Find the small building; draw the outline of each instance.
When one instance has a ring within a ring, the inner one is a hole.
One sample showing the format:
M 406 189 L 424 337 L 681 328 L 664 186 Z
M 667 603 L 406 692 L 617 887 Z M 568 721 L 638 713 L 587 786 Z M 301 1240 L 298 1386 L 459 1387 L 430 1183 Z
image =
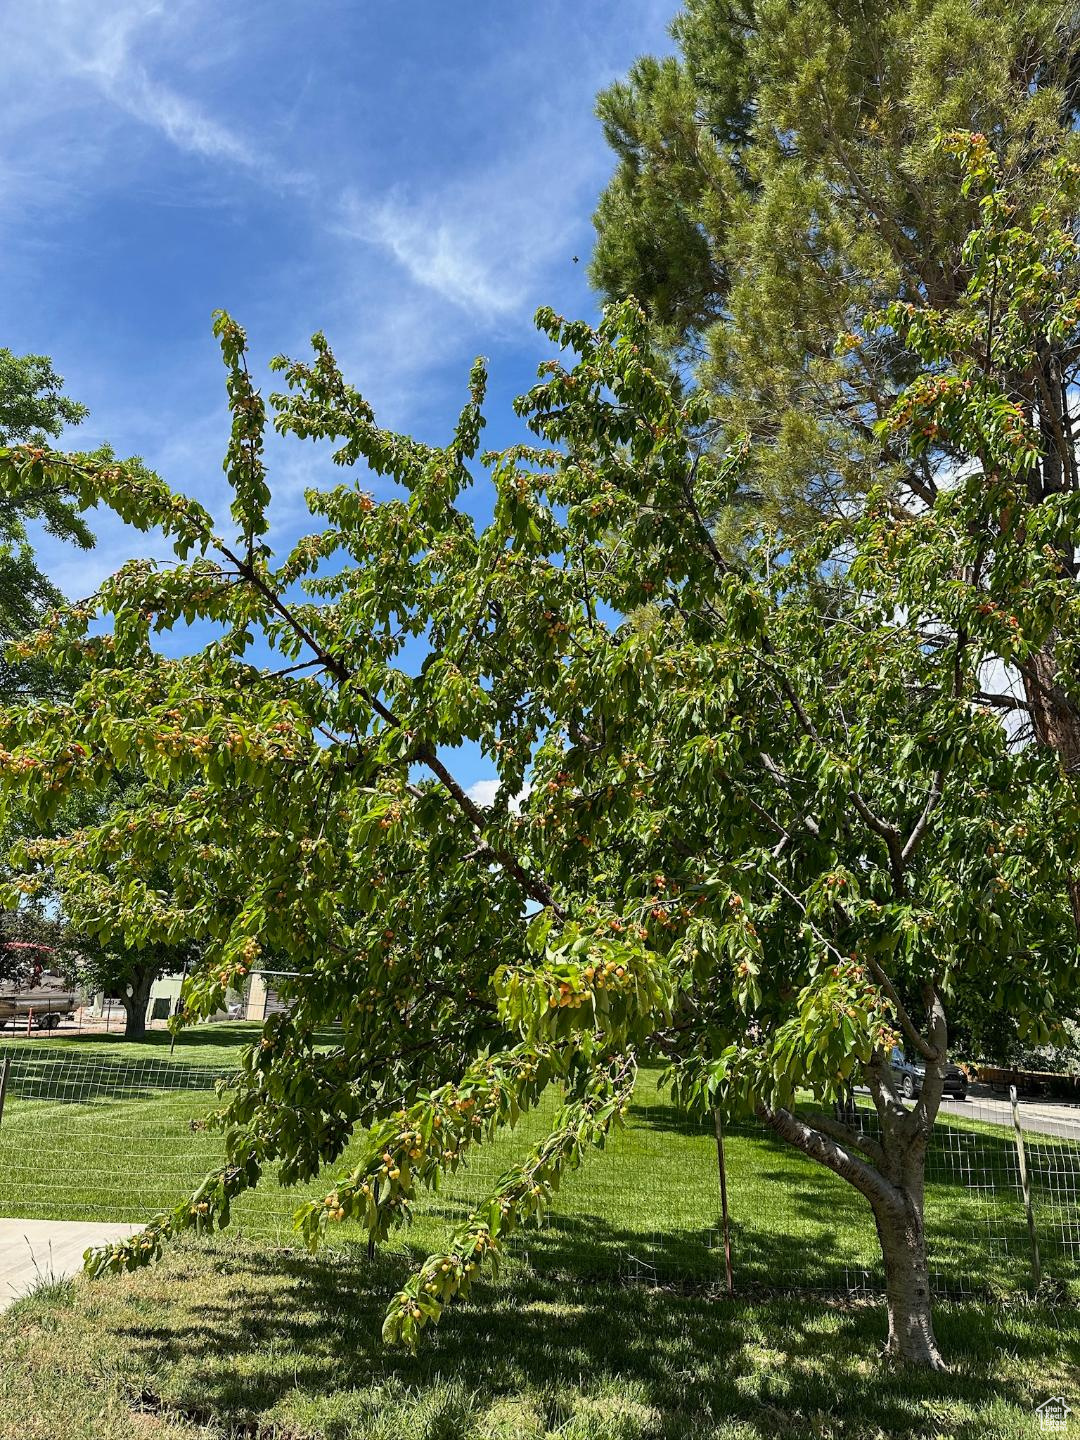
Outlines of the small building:
M 261 972 L 256 971 L 249 976 L 244 997 L 244 1016 L 245 1020 L 263 1022 L 269 1015 L 285 1012 L 289 1007 Z
M 184 977 L 182 973 L 159 976 L 151 987 L 146 1016 L 147 1023 L 156 1020 L 168 1019 L 177 1007 Z

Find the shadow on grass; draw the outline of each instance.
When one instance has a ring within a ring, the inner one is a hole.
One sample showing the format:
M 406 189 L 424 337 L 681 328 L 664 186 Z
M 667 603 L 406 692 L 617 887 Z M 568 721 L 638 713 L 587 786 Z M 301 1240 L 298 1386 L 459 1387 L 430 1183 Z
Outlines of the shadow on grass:
M 966 1130 L 941 1117 L 927 1159 L 926 1218 L 931 1267 L 937 1287 L 948 1294 L 984 1296 L 1027 1288 L 1032 1258 L 1013 1134 Z M 776 1262 L 792 1267 L 803 1287 L 859 1285 L 858 1276 L 881 1277 L 870 1211 L 861 1197 L 763 1127 L 745 1122 L 728 1127 L 729 1150 L 748 1144 L 754 1148 L 754 1181 L 784 1197 L 776 1206 L 762 1203 L 749 1223 L 733 1203 L 734 1229 L 744 1270 L 759 1282 L 776 1273 Z M 1057 1281 L 1080 1279 L 1080 1147 L 1057 1141 L 1046 1147 L 1029 1144 L 1027 1162 L 1039 1243 Z M 712 1138 L 710 1131 L 673 1105 L 659 1101 L 631 1109 L 634 1126 L 645 1131 Z M 862 1258 L 835 1238 L 853 1229 L 862 1230 L 867 1243 Z M 729 1158 L 729 1188 L 737 1190 L 741 1176 Z M 781 1235 L 776 1246 L 776 1231 L 793 1221 L 804 1232 Z
M 239 1054 L 227 1056 L 213 1053 L 239 1049 L 255 1041 L 261 1027 L 249 1023 L 223 1024 L 184 1030 L 173 1049 L 168 1032 L 149 1032 L 143 1041 L 131 1042 L 135 1053 L 124 1053 L 125 1042 L 115 1035 L 85 1035 L 70 1044 L 54 1042 L 0 1047 L 0 1059 L 11 1060 L 7 1094 L 12 1097 L 76 1103 L 87 1099 L 137 1099 L 149 1092 L 167 1093 L 180 1090 L 212 1090 L 217 1080 L 239 1072 Z M 332 1032 L 319 1032 L 314 1039 L 317 1047 L 328 1048 L 337 1040 Z
M 55 1057 L 63 1055 L 77 1056 L 97 1049 L 108 1048 L 121 1051 L 127 1047 L 152 1048 L 163 1052 L 163 1057 L 167 1058 L 173 1038 L 167 1029 L 148 1029 L 140 1039 L 127 1039 L 120 1027 L 105 1031 L 60 1028 L 44 1036 L 39 1030 L 28 1036 L 23 1031 L 0 1028 L 0 1043 L 10 1047 L 10 1054 L 18 1055 L 48 1042 L 43 1052 Z M 260 1027 L 246 1022 L 204 1024 L 181 1032 L 173 1049 L 226 1048 L 247 1044 Z
M 213 1091 L 217 1078 L 234 1072 L 209 1065 L 155 1057 L 91 1056 L 59 1053 L 54 1049 L 26 1049 L 13 1054 L 6 1093 L 8 1100 L 79 1104 L 107 1100 L 119 1103 L 182 1091 Z
M 724 1282 L 724 1258 L 720 1244 L 721 1218 L 705 1226 L 678 1229 L 658 1216 L 654 1230 L 645 1214 L 636 1228 L 620 1227 L 599 1214 L 586 1212 L 567 1214 L 550 1212 L 542 1225 L 519 1232 L 512 1243 L 513 1250 L 541 1277 L 617 1283 L 624 1280 L 690 1288 L 717 1287 Z M 801 1199 L 803 1211 L 821 1227 L 815 1236 L 805 1236 L 743 1220 L 732 1221 L 731 1236 L 736 1287 L 743 1290 L 836 1290 L 846 1274 L 857 1289 L 866 1270 L 847 1238 L 848 1217 L 839 1215 L 829 1197 L 809 1190 Z M 442 1222 L 447 1234 L 468 1217 L 470 1206 L 442 1199 L 424 1206 L 424 1218 Z M 788 1183 L 791 1177 L 785 1172 L 776 1183 Z
M 450 1376 L 486 1402 L 576 1384 L 626 1383 L 661 1414 L 665 1435 L 699 1435 L 724 1417 L 736 1417 L 762 1438 L 779 1434 L 778 1418 L 857 1417 L 860 1434 L 919 1435 L 942 1407 L 985 1407 L 1016 1400 L 1009 1386 L 987 1375 L 1000 1343 L 995 1313 L 972 1306 L 940 1315 L 939 1335 L 957 1368 L 953 1374 L 889 1376 L 877 1362 L 885 1321 L 878 1305 L 830 1306 L 788 1298 L 757 1304 L 602 1284 L 512 1268 L 501 1287 L 481 1286 L 425 1338 L 417 1355 L 386 1348 L 378 1337 L 385 1304 L 418 1257 L 399 1253 L 369 1260 L 350 1247 L 318 1259 L 283 1250 L 177 1255 L 169 1264 L 178 1274 L 173 1307 L 145 1304 L 145 1316 L 133 1316 L 136 1296 L 115 1315 L 110 1304 L 98 1311 L 120 1347 L 132 1357 L 132 1374 L 155 1376 L 166 1402 L 233 1421 L 265 1413 L 290 1397 L 323 1397 L 339 1391 L 422 1390 Z M 1009 1333 L 1010 1355 L 1033 1368 L 1045 1358 L 1046 1335 L 1014 1324 Z M 949 1435 L 967 1440 L 986 1434 L 983 1420 L 960 1409 L 950 1416 Z M 1056 1316 L 1058 1344 L 1080 1357 L 1080 1314 Z
M 263 1029 L 261 1021 L 213 1021 L 193 1025 L 178 1032 L 175 1044 L 168 1029 L 149 1029 L 140 1040 L 127 1040 L 121 1030 L 101 1031 L 62 1030 L 43 1036 L 39 1031 L 28 1037 L 25 1032 L 5 1030 L 0 1021 L 0 1044 L 7 1045 L 14 1041 L 10 1053 L 18 1054 L 47 1042 L 45 1053 L 52 1055 L 76 1055 L 96 1049 L 107 1048 L 123 1051 L 126 1047 L 151 1048 L 162 1052 L 162 1058 L 182 1058 L 183 1052 L 210 1049 L 237 1050 L 257 1039 Z M 318 1047 L 340 1043 L 340 1032 L 331 1026 L 315 1031 L 314 1040 Z

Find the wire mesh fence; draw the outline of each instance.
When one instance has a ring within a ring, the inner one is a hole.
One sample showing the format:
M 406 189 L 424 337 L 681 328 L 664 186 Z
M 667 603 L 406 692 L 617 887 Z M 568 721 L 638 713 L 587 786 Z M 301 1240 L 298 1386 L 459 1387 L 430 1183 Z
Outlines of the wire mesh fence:
M 30 1000 L 21 999 L 17 1005 L 0 997 L 0 1041 L 9 1044 L 24 1042 L 39 1043 L 47 1035 L 65 1038 L 100 1035 L 122 1037 L 127 1026 L 127 1014 L 120 1000 L 106 1000 L 95 1005 L 83 1004 L 74 1005 L 64 998 L 42 994 Z M 167 1031 L 170 1007 L 168 1000 L 162 1002 L 156 1001 L 145 1018 L 145 1030 L 152 1031 Z
M 222 1157 L 222 1136 L 199 1123 L 216 1104 L 215 1084 L 231 1072 L 212 1048 L 193 1046 L 146 1058 L 96 1052 L 92 1043 L 37 1045 L 0 1046 L 0 1068 L 8 1076 L 0 1119 L 0 1217 L 138 1223 L 183 1198 Z M 1010 1099 L 988 1094 L 945 1104 L 928 1157 L 926 1204 L 928 1240 L 936 1291 L 951 1296 L 1009 1294 L 1032 1286 L 1036 1246 L 1041 1275 L 1057 1283 L 1080 1279 L 1080 1108 L 1028 1100 L 1020 1103 L 1030 1222 Z M 662 1283 L 720 1284 L 724 1269 L 714 1128 L 678 1111 L 657 1088 L 655 1074 L 644 1073 L 625 1128 L 568 1179 L 544 1225 L 521 1236 L 515 1250 L 534 1265 Z M 740 1288 L 774 1287 L 877 1294 L 883 1286 L 876 1236 L 869 1209 L 853 1190 L 754 1123 L 727 1128 L 725 1151 L 735 1283 Z M 514 1130 L 477 1149 L 470 1164 L 417 1204 L 412 1232 L 401 1242 L 432 1247 L 490 1191 L 503 1168 L 526 1152 L 552 1118 L 559 1098 L 553 1094 Z M 246 1235 L 289 1242 L 297 1204 L 322 1194 L 349 1162 L 349 1154 L 309 1185 L 282 1190 L 269 1178 L 234 1208 L 234 1224 Z M 871 1130 L 877 1119 L 865 1097 L 856 1106 L 857 1123 Z M 341 1238 L 360 1239 L 345 1225 Z

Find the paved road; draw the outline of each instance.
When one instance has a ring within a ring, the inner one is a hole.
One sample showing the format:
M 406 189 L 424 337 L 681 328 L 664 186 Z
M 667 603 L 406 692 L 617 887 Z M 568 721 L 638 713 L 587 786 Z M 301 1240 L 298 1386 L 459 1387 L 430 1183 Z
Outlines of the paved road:
M 74 1275 L 81 1269 L 84 1251 L 89 1247 L 103 1244 L 130 1235 L 139 1227 L 128 1224 L 35 1220 L 0 1219 L 0 1311 L 45 1279 L 61 1279 Z
M 1042 1098 L 1020 1098 L 1019 1105 L 1022 1128 L 1026 1135 L 1046 1135 L 1073 1140 L 1080 1144 L 1080 1104 Z M 969 1098 L 964 1101 L 944 1097 L 941 1107 L 942 1113 L 998 1125 L 1013 1130 L 1012 1106 L 1008 1096 L 995 1092 L 987 1084 L 973 1084 L 969 1090 Z M 861 1094 L 870 1094 L 864 1087 L 855 1087 Z
M 1025 1134 L 1042 1134 L 1080 1141 L 1080 1104 L 1039 1098 L 1026 1099 L 1021 1097 L 1019 1104 L 1021 1123 Z M 1013 1126 L 1012 1109 L 1008 1096 L 997 1095 L 986 1085 L 971 1086 L 967 1102 L 946 1098 L 942 1104 L 942 1112 L 1005 1126 L 1011 1130 Z

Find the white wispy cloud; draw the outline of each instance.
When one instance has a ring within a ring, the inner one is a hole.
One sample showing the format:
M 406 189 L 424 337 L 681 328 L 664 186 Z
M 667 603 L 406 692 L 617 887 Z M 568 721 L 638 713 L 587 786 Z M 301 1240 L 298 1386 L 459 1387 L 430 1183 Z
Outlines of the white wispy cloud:
M 103 5 L 87 0 L 49 0 L 22 8 L 5 23 L 5 45 L 9 72 L 16 72 L 30 64 L 36 81 L 29 109 L 45 116 L 88 103 L 94 97 L 155 131 L 181 151 L 257 169 L 260 159 L 248 140 L 199 102 L 156 74 L 158 67 L 176 69 L 176 52 L 183 50 L 183 32 L 176 29 L 182 17 L 178 8 L 143 0 Z M 144 50 L 156 58 L 152 66 L 141 57 Z M 186 17 L 198 21 L 199 10 Z
M 663 40 L 671 0 L 635 0 L 634 4 L 611 5 L 605 24 L 600 4 L 586 26 L 589 43 L 568 47 L 572 10 L 563 6 L 537 7 L 524 28 L 530 43 L 489 55 L 487 66 L 462 70 L 463 106 L 493 113 L 485 139 L 442 172 L 380 190 L 346 189 L 339 202 L 341 231 L 384 252 L 412 282 L 476 322 L 499 325 L 529 317 L 537 302 L 548 297 L 553 272 L 565 275 L 579 252 L 584 259 L 592 243 L 591 212 L 613 162 L 593 113 L 593 95 L 627 68 L 626 35 L 632 32 Z M 506 103 L 511 94 L 522 97 L 519 105 Z
M 188 99 L 153 79 L 141 66 L 129 63 L 117 80 L 104 89 L 110 100 L 135 118 L 157 129 L 179 149 L 213 159 L 223 160 L 249 168 L 257 168 L 259 160 L 247 141 Z
M 483 323 L 525 315 L 537 302 L 539 282 L 554 262 L 570 264 L 575 251 L 588 243 L 590 201 L 597 188 L 597 149 L 583 146 L 572 128 L 552 126 L 541 135 L 509 137 L 495 160 L 478 163 L 423 188 L 398 186 L 385 193 L 365 194 L 349 189 L 340 201 L 340 228 L 346 235 L 383 250 L 413 283 Z
M 492 256 L 481 227 L 470 225 L 434 199 L 412 202 L 397 193 L 366 205 L 352 195 L 343 204 L 346 228 L 356 238 L 380 245 L 401 265 L 413 281 L 432 290 L 458 306 L 486 315 L 499 315 L 515 310 L 522 302 L 521 280 Z

